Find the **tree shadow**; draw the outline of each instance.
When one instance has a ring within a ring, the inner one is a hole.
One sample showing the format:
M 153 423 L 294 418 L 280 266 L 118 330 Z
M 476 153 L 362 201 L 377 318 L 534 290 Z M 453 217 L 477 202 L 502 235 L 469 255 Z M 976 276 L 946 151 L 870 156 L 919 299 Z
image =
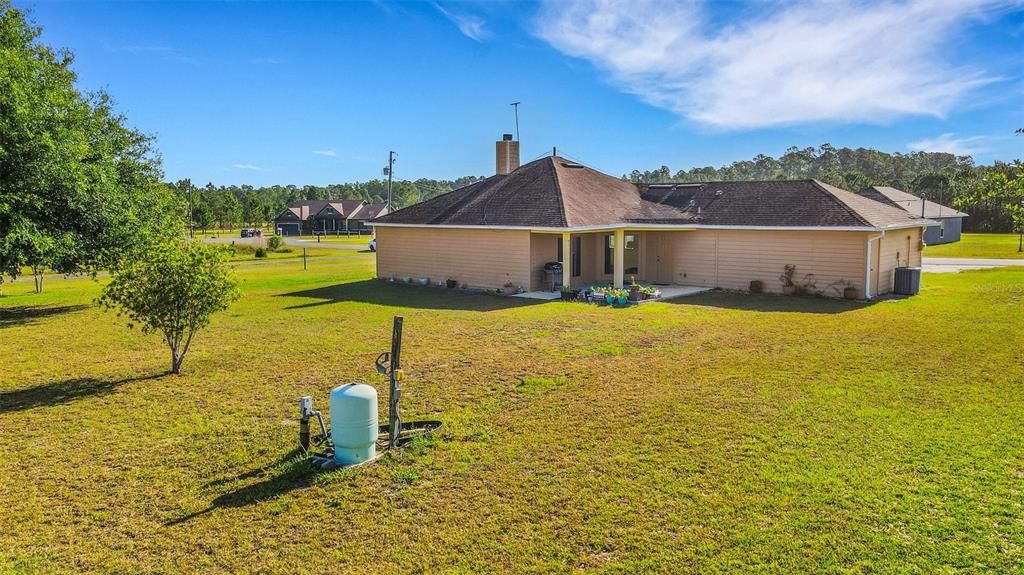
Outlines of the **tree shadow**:
M 274 463 L 245 472 L 233 477 L 221 479 L 207 483 L 205 487 L 213 487 L 257 477 L 264 477 L 262 480 L 216 497 L 207 508 L 166 522 L 167 526 L 181 524 L 220 508 L 234 508 L 243 507 L 263 501 L 275 499 L 293 490 L 309 487 L 316 476 L 321 470 L 310 462 L 301 449 L 296 448 L 283 456 Z
M 57 306 L 24 306 L 0 308 L 0 328 L 12 327 L 29 323 L 41 319 L 52 316 L 79 311 L 89 307 L 85 305 L 59 305 Z
M 314 299 L 318 301 L 292 305 L 285 309 L 300 309 L 342 302 L 359 302 L 387 306 L 444 310 L 489 311 L 535 305 L 544 301 L 529 299 L 508 297 L 485 293 L 432 287 L 389 283 L 378 280 L 365 280 L 282 294 L 281 297 L 297 297 Z
M 166 374 L 161 373 L 153 375 L 110 381 L 99 380 L 94 378 L 77 378 L 49 383 L 33 387 L 0 392 L 0 414 L 27 410 L 36 408 L 60 405 L 84 398 L 105 395 L 112 392 L 122 385 L 129 383 L 159 378 Z
M 807 296 L 792 296 L 744 293 L 716 290 L 665 301 L 670 304 L 698 305 L 745 311 L 772 312 L 788 312 L 826 314 L 836 314 L 859 310 L 877 304 L 876 300 L 848 300 L 832 298 Z

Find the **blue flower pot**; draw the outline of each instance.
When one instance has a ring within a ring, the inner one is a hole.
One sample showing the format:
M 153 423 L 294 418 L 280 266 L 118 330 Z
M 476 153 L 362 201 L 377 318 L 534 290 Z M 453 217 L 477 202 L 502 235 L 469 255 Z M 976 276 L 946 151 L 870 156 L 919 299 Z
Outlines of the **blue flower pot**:
M 628 299 L 627 297 L 619 297 L 617 301 L 618 301 L 618 305 L 622 306 L 627 305 Z
M 605 297 L 605 301 L 607 304 L 611 304 L 615 302 L 615 298 L 611 295 L 606 293 Z

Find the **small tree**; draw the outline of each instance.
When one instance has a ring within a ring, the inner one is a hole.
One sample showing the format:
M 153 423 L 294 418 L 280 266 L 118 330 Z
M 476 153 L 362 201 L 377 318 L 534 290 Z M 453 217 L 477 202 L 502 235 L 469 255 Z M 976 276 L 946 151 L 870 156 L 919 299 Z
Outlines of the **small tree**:
M 138 323 L 144 333 L 160 332 L 171 351 L 171 373 L 178 374 L 196 332 L 207 325 L 212 314 L 225 309 L 238 297 L 237 284 L 218 252 L 199 243 L 182 240 L 169 240 L 155 245 L 150 250 L 115 270 L 111 281 L 103 290 L 98 302 L 107 307 L 116 309 L 130 318 L 129 328 Z

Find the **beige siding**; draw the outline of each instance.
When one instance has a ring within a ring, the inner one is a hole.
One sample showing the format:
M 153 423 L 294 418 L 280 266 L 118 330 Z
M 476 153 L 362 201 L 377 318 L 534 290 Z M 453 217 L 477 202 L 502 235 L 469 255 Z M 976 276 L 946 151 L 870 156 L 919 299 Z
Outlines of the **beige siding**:
M 872 246 L 872 250 L 877 250 L 873 295 L 881 295 L 891 292 L 893 288 L 896 267 L 916 267 L 921 265 L 921 228 L 889 231 Z
M 830 287 L 840 280 L 849 281 L 863 294 L 867 234 L 863 232 L 824 232 L 739 230 L 698 230 L 693 232 L 667 232 L 674 235 L 672 253 L 674 272 L 674 283 L 741 290 L 748 290 L 751 280 L 760 280 L 767 292 L 781 292 L 782 286 L 779 278 L 787 264 L 797 265 L 796 281 L 801 282 L 811 273 L 818 290 L 826 295 L 837 296 L 838 292 Z
M 557 261 L 558 249 L 558 244 L 562 239 L 561 234 L 530 234 L 530 266 L 531 280 L 529 289 L 534 290 L 550 289 L 550 285 L 545 283 L 545 274 L 542 267 L 548 262 Z M 570 270 L 564 270 L 566 274 Z
M 504 230 L 474 230 L 431 228 L 407 228 L 377 227 L 377 274 L 379 278 L 428 277 L 433 283 L 451 278 L 472 287 L 501 288 L 508 282 L 528 290 L 530 283 L 530 233 L 526 231 Z

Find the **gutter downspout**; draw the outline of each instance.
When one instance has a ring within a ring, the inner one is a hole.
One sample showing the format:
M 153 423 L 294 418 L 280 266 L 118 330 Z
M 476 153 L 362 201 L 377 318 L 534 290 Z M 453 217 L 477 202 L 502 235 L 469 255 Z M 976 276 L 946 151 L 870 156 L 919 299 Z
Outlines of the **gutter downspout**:
M 872 241 L 880 239 L 885 236 L 885 232 L 883 229 L 877 236 L 869 236 L 867 240 L 867 257 L 865 273 L 865 299 L 872 300 L 871 285 L 872 250 L 871 245 Z

